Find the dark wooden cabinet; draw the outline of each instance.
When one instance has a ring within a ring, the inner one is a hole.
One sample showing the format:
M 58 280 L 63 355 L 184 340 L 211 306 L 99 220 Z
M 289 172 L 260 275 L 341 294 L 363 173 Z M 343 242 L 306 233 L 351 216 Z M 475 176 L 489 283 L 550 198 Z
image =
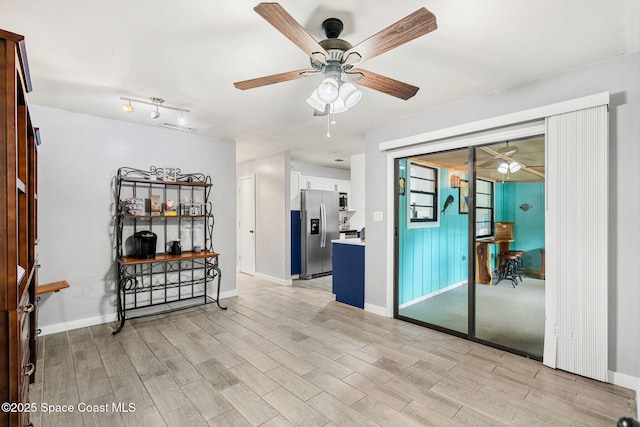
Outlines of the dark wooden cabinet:
M 34 378 L 36 356 L 35 333 L 36 324 L 35 301 L 37 281 L 37 148 L 39 144 L 38 130 L 32 124 L 26 95 L 31 89 L 31 85 L 23 36 L 0 30 L 0 113 L 2 125 L 0 129 L 0 354 L 0 401 L 16 405 L 0 412 L 0 426 L 29 426 L 29 412 L 20 410 L 29 400 L 29 384 Z

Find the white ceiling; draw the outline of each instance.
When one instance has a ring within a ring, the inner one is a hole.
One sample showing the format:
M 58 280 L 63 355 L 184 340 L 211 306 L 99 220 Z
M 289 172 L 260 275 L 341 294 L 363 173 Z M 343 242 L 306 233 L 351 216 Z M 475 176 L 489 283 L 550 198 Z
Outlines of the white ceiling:
M 423 6 L 435 13 L 439 29 L 362 64 L 362 68 L 420 87 L 418 94 L 407 102 L 363 87 L 363 100 L 351 110 L 336 117 L 329 140 L 326 136 L 327 118 L 313 117 L 313 109 L 304 102 L 321 77 L 315 76 L 244 91 L 233 88 L 233 82 L 310 67 L 305 54 L 252 10 L 258 1 L 238 0 L 193 1 L 183 0 L 0 0 L 0 28 L 25 35 L 34 91 L 29 95 L 31 103 L 108 118 L 155 126 L 167 121 L 177 122 L 177 115 L 163 110 L 160 120 L 149 119 L 150 106 L 138 105 L 132 115 L 122 112 L 120 96 L 165 98 L 167 104 L 192 110 L 186 117 L 197 134 L 236 141 L 238 162 L 289 150 L 294 161 L 349 168 L 349 155 L 364 151 L 364 129 L 419 111 L 507 88 L 631 52 L 640 51 L 640 2 L 636 0 L 451 0 L 368 2 L 363 0 L 283 1 L 279 2 L 316 40 L 323 40 L 320 24 L 327 17 L 340 17 L 346 25 L 341 37 L 354 45 Z M 334 163 L 335 158 L 347 159 L 344 163 Z

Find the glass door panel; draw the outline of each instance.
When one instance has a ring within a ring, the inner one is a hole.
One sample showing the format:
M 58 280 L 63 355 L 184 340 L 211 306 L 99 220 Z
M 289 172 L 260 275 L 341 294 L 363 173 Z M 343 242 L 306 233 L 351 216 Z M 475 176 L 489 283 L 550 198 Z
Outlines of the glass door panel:
M 537 357 L 541 357 L 543 353 L 544 329 L 544 261 L 540 255 L 544 253 L 544 138 L 540 136 L 517 141 L 503 142 L 474 148 L 476 152 L 474 167 L 476 179 L 475 217 L 476 225 L 476 246 L 475 323 L 475 338 L 493 344 Z
M 401 159 L 397 161 L 396 169 L 398 184 L 396 210 L 398 230 L 397 249 L 396 292 L 397 316 L 402 319 L 464 334 L 468 333 L 468 216 L 467 199 L 464 192 L 468 181 L 468 149 L 461 149 Z

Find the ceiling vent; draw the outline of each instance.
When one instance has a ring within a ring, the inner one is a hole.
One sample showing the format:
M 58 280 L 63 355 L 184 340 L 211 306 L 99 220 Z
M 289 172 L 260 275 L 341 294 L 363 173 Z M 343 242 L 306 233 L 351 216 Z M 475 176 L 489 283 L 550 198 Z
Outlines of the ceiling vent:
M 196 129 L 194 128 L 181 126 L 174 124 L 164 122 L 161 126 L 167 128 L 188 132 L 192 132 Z

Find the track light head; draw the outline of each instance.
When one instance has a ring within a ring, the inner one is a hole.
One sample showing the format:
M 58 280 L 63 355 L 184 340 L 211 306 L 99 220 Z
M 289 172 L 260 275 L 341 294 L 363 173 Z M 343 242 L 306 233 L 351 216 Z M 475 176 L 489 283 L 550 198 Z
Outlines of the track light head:
M 150 114 L 150 116 L 152 119 L 156 119 L 160 117 L 160 114 L 157 108 L 156 111 L 152 111 Z
M 134 110 L 133 105 L 132 107 L 131 102 L 130 100 L 128 104 L 124 104 L 122 108 L 124 112 L 128 113 L 132 113 Z

